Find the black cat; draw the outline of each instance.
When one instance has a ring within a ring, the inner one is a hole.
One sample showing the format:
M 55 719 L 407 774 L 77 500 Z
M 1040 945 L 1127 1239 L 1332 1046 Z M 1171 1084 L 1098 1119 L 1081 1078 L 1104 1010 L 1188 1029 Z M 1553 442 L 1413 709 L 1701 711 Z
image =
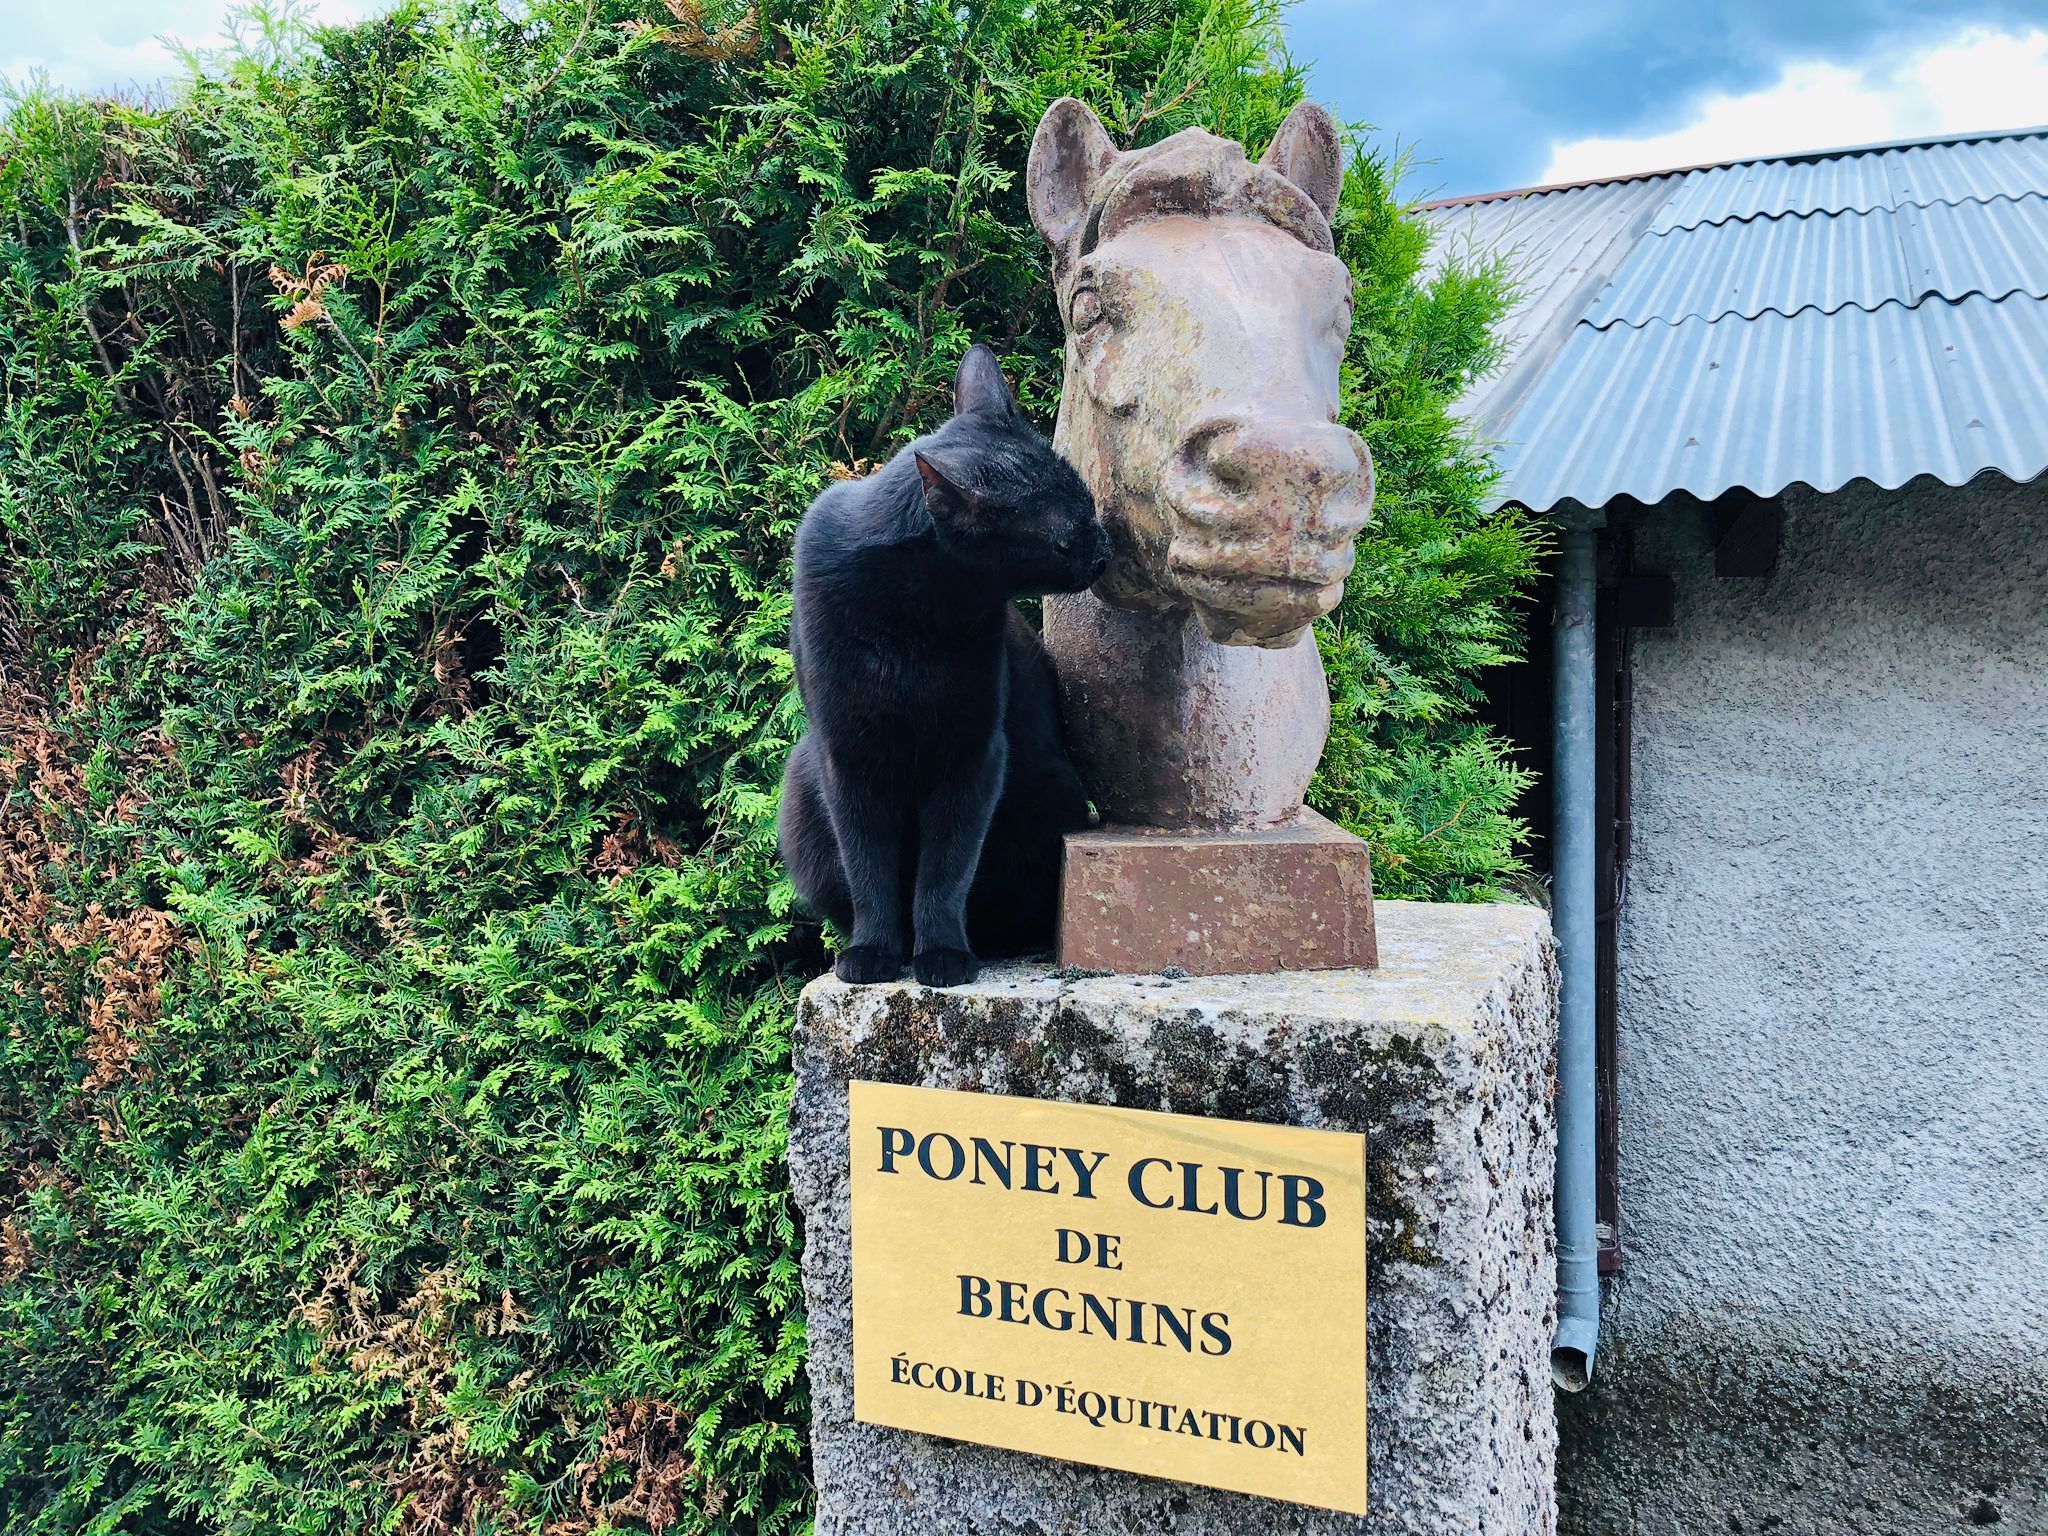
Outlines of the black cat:
M 1051 663 L 1012 598 L 1088 588 L 1108 563 L 1110 544 L 1084 483 L 1022 416 L 993 352 L 978 344 L 967 352 L 955 376 L 955 416 L 864 480 L 833 484 L 813 504 L 797 533 L 792 650 L 810 729 L 793 751 L 784 777 L 779 830 L 783 858 L 801 897 L 850 939 L 834 966 L 841 980 L 860 983 L 895 980 L 910 953 L 917 981 L 934 986 L 962 984 L 978 974 L 977 955 L 1018 954 L 1051 942 L 1063 834 L 1087 825 L 1087 797 L 1063 750 Z

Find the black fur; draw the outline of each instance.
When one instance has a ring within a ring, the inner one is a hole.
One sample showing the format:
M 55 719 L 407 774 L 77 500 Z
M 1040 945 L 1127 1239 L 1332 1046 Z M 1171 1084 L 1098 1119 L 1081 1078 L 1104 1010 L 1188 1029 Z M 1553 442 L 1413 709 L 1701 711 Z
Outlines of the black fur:
M 980 956 L 1023 953 L 1051 942 L 1063 834 L 1087 824 L 1087 798 L 1062 746 L 1052 665 L 1012 598 L 1086 589 L 1108 563 L 1109 543 L 1084 483 L 1021 415 L 992 351 L 972 347 L 955 376 L 956 416 L 863 480 L 832 485 L 812 505 L 797 534 L 792 650 L 810 729 L 793 751 L 784 777 L 779 829 L 783 857 L 801 897 L 849 938 L 834 968 L 849 983 L 895 980 L 909 954 L 918 981 L 939 987 L 973 980 Z

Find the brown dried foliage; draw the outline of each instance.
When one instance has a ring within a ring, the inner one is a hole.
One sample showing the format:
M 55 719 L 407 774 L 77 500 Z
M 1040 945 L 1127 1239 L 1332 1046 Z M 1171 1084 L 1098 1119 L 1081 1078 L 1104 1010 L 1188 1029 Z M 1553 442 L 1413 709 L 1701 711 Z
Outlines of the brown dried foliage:
M 715 63 L 757 56 L 760 48 L 760 18 L 758 2 L 751 4 L 742 18 L 728 26 L 706 26 L 704 8 L 699 0 L 663 0 L 675 24 L 658 27 L 641 19 L 616 23 L 619 29 L 635 37 L 652 34 L 660 41 L 692 58 Z
M 269 267 L 268 278 L 280 294 L 292 297 L 296 300 L 279 323 L 282 329 L 289 331 L 327 317 L 324 297 L 329 287 L 347 276 L 346 265 L 326 261 L 324 252 L 315 252 L 309 257 L 303 274 L 293 274 L 274 264 Z
M 410 1426 L 421 1431 L 404 1460 L 384 1463 L 382 1478 L 400 1509 L 399 1536 L 470 1536 L 485 1517 L 502 1514 L 506 1506 L 499 1472 L 467 1451 L 465 1427 L 448 1413 L 460 1357 L 456 1342 L 462 1328 L 488 1337 L 514 1332 L 524 1319 L 508 1290 L 494 1302 L 477 1301 L 450 1267 L 428 1271 L 411 1294 L 387 1311 L 372 1290 L 358 1282 L 360 1256 L 353 1256 L 328 1271 L 319 1294 L 299 1306 L 299 1315 L 321 1339 L 320 1357 L 344 1359 L 349 1370 L 370 1381 L 394 1378 L 400 1383 Z M 524 1372 L 510 1383 L 508 1390 L 519 1391 L 528 1381 Z
M 84 786 L 63 754 L 55 731 L 20 707 L 0 701 L 0 936 L 18 952 L 31 953 L 41 947 L 56 901 L 46 885 L 46 868 L 67 862 L 63 841 L 51 835 L 64 810 L 84 800 Z
M 649 829 L 628 809 L 618 813 L 613 827 L 602 839 L 592 862 L 594 873 L 618 875 L 628 873 L 651 861 L 671 868 L 680 867 L 686 852 L 681 844 L 657 830 Z
M 33 1257 L 33 1247 L 26 1233 L 11 1216 L 0 1222 L 0 1285 L 11 1283 L 25 1273 Z
M 675 1405 L 653 1398 L 636 1398 L 614 1406 L 597 1455 L 577 1466 L 579 1513 L 548 1524 L 542 1536 L 588 1536 L 632 1519 L 642 1522 L 651 1536 L 661 1536 L 678 1523 L 690 1502 L 690 1491 L 700 1474 L 686 1450 L 687 1437 L 680 1410 Z M 699 1502 L 703 1514 L 713 1520 L 723 1511 L 728 1495 L 724 1487 L 712 1479 Z M 630 1478 L 629 1487 L 617 1496 L 603 1497 L 599 1490 L 623 1470 Z
M 52 926 L 52 939 L 65 950 L 103 943 L 104 949 L 93 969 L 98 993 L 84 998 L 88 1071 L 82 1086 L 89 1091 L 105 1090 L 128 1077 L 160 1012 L 162 985 L 173 959 L 185 945 L 169 914 L 149 907 L 110 917 L 97 903 L 91 903 L 80 923 Z
M 330 873 L 341 856 L 354 845 L 354 840 L 334 826 L 325 814 L 321 779 L 326 749 L 323 743 L 316 743 L 282 765 L 279 794 L 268 803 L 276 807 L 281 825 L 306 837 L 307 851 L 288 866 L 306 881 L 317 881 Z M 317 909 L 324 901 L 324 891 L 316 884 L 306 897 L 309 905 Z
M 381 1477 L 400 1507 L 400 1536 L 469 1536 L 486 1516 L 502 1515 L 507 1509 L 500 1473 L 468 1451 L 464 1426 L 448 1410 L 461 1358 L 456 1342 L 463 1332 L 492 1338 L 518 1331 L 525 1318 L 508 1290 L 494 1301 L 477 1298 L 449 1266 L 425 1272 L 413 1292 L 389 1308 L 359 1277 L 361 1257 L 355 1254 L 329 1269 L 317 1294 L 299 1305 L 298 1316 L 320 1338 L 319 1360 L 338 1360 L 367 1381 L 395 1379 L 400 1385 L 410 1427 L 420 1432 L 405 1459 L 384 1464 Z M 658 1399 L 638 1397 L 611 1407 L 607 1429 L 594 1456 L 576 1465 L 578 1512 L 548 1523 L 541 1536 L 588 1536 L 638 1520 L 652 1536 L 665 1536 L 692 1506 L 714 1520 L 729 1503 L 729 1490 L 715 1479 L 706 1481 L 687 1449 L 687 1431 L 681 1409 Z M 531 1378 L 521 1372 L 506 1390 L 519 1392 Z
M 73 1008 L 60 959 L 97 949 L 89 984 L 78 1004 L 87 1028 L 85 1089 L 106 1089 L 128 1078 L 161 1011 L 162 989 L 175 958 L 189 945 L 169 913 L 152 907 L 112 912 L 93 901 L 80 910 L 65 905 L 51 888 L 48 871 L 75 866 L 79 859 L 71 844 L 71 825 L 92 813 L 83 775 L 72 763 L 61 736 L 31 699 L 0 700 L 0 934 L 20 955 L 52 961 L 41 967 L 40 995 L 53 1015 Z M 132 820 L 146 797 L 130 778 L 113 807 L 115 819 Z M 74 704 L 82 704 L 83 675 L 75 664 L 68 680 Z
M 432 643 L 431 666 L 436 685 L 436 696 L 432 713 L 461 719 L 475 712 L 478 688 L 469 670 L 468 626 L 451 623 L 443 625 L 435 634 Z
M 73 1237 L 92 1226 L 91 1214 L 78 1208 L 79 1183 L 55 1164 L 28 1155 L 22 1163 L 0 1169 L 0 1209 L 8 1212 L 0 1221 L 0 1286 L 21 1278 L 36 1260 L 38 1249 L 23 1219 L 27 1203 L 38 1193 L 51 1192 Z

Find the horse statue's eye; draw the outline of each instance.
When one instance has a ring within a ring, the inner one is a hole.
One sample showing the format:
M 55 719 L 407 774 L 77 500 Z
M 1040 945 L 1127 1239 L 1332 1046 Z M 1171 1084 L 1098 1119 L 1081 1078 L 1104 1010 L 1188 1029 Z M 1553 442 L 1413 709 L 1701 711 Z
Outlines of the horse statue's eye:
M 1103 319 L 1103 308 L 1098 292 L 1091 288 L 1082 288 L 1073 295 L 1070 307 L 1070 328 L 1077 334 L 1086 333 Z

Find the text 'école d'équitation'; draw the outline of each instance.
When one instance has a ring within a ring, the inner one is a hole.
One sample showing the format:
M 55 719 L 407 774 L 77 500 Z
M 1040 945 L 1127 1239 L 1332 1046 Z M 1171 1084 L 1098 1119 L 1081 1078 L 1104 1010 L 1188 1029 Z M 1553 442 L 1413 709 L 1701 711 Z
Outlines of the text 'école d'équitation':
M 1071 1382 L 1047 1383 L 914 1360 L 900 1353 L 890 1359 L 892 1384 L 950 1395 L 958 1395 L 1078 1417 L 1101 1429 L 1113 1424 L 1208 1439 L 1216 1442 L 1305 1457 L 1307 1428 L 1219 1410 L 1198 1409 L 1163 1401 L 1075 1387 Z

